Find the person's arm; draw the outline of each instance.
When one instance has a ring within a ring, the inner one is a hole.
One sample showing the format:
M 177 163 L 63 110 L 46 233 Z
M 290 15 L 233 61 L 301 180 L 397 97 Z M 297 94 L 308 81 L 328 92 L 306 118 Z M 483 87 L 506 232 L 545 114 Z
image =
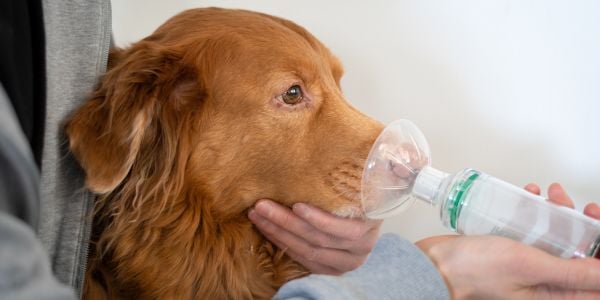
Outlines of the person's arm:
M 327 275 L 312 275 L 291 281 L 282 286 L 276 294 L 274 299 L 372 299 L 448 299 L 449 295 L 445 283 L 433 264 L 414 244 L 393 234 L 384 234 L 378 241 L 367 261 L 359 268 L 339 276 Z
M 484 299 L 502 298 L 514 299 L 600 299 L 600 260 L 594 258 L 578 259 L 563 259 L 549 254 L 543 251 L 506 238 L 491 236 L 439 236 L 422 240 L 416 243 L 432 260 L 444 278 L 454 299 L 463 299 L 467 298 Z M 573 202 L 559 184 L 552 184 L 548 190 L 548 196 L 551 201 L 564 206 L 573 208 Z M 600 220 L 600 207 L 596 204 L 590 204 L 583 211 L 589 216 Z M 539 195 L 540 189 L 535 185 L 528 185 L 526 189 Z
M 68 287 L 59 283 L 53 275 L 50 266 L 49 260 L 40 243 L 37 239 L 32 229 L 19 219 L 0 211 L 0 299 L 76 299 L 74 291 Z
M 366 264 L 354 271 L 341 276 L 313 275 L 289 282 L 281 288 L 275 298 L 280 299 L 396 299 L 400 298 L 421 299 L 434 299 L 440 295 L 447 295 L 445 285 L 431 284 L 436 282 L 434 274 L 441 274 L 453 299 L 475 298 L 542 299 L 552 298 L 600 299 L 600 260 L 591 258 L 585 259 L 561 259 L 540 250 L 506 238 L 494 236 L 438 236 L 419 241 L 417 244 L 427 256 L 414 255 L 415 248 L 410 248 L 404 243 L 389 243 L 382 240 L 382 249 L 393 249 L 381 252 L 379 243 Z M 559 185 L 551 185 L 548 195 L 553 202 L 572 207 L 572 202 Z M 594 203 L 585 207 L 584 212 L 591 217 L 600 218 L 600 207 Z M 286 227 L 274 227 L 273 234 L 279 234 Z M 528 190 L 539 193 L 537 186 L 527 186 Z M 414 295 L 407 296 L 406 291 L 419 291 Z M 268 219 L 274 219 L 274 215 L 267 215 Z M 428 256 L 435 265 L 429 264 Z M 399 248 L 398 253 L 392 248 Z
M 294 205 L 293 210 L 268 200 L 260 200 L 249 214 L 250 219 L 264 235 L 315 274 L 288 282 L 276 294 L 275 299 L 448 299 L 448 291 L 442 278 L 430 260 L 413 244 L 394 235 L 383 235 L 377 242 L 381 221 L 340 218 L 314 207 L 303 204 Z
M 32 156 L 13 111 L 0 83 L 0 167 L 0 222 L 0 299 L 75 299 L 74 291 L 59 283 L 54 277 L 51 270 L 49 259 L 35 235 L 32 228 L 36 221 L 39 202 L 39 177 Z

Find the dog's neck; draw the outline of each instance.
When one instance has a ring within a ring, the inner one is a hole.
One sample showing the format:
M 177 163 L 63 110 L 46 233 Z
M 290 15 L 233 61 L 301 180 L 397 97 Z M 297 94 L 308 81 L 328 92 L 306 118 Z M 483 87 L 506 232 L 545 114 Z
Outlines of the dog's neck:
M 98 281 L 117 285 L 111 288 L 135 295 L 162 298 L 181 297 L 181 291 L 190 291 L 189 298 L 203 297 L 210 298 L 254 298 L 270 297 L 279 286 L 289 280 L 306 274 L 306 270 L 294 263 L 255 229 L 244 212 L 239 213 L 236 217 L 220 220 L 206 199 L 196 199 L 196 193 L 186 193 L 180 197 L 171 201 L 172 205 L 159 210 L 145 209 L 145 212 L 155 212 L 159 214 L 146 216 L 135 211 L 123 211 L 119 214 L 110 214 L 112 204 L 126 199 L 111 198 L 103 199 L 106 203 L 100 207 L 105 211 L 98 212 L 95 227 L 97 247 L 91 261 L 96 260 L 96 265 L 90 263 L 91 271 Z M 151 288 L 159 286 L 170 287 L 157 290 Z M 101 258 L 99 253 L 108 254 Z M 98 270 L 110 270 L 105 273 Z M 240 294 L 233 295 L 232 290 Z

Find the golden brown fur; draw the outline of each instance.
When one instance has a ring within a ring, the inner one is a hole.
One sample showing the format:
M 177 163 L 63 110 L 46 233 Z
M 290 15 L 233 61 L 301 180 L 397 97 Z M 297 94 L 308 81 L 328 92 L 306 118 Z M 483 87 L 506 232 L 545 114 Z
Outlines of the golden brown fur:
M 211 8 L 186 11 L 169 20 L 150 36 L 126 49 L 113 51 L 109 69 L 91 97 L 66 124 L 71 149 L 85 171 L 87 187 L 98 195 L 91 249 L 84 293 L 86 298 L 187 299 L 231 299 L 268 298 L 286 281 L 307 274 L 305 270 L 292 261 L 257 232 L 246 217 L 247 211 L 257 199 L 270 198 L 287 205 L 303 201 L 344 216 L 355 216 L 360 206 L 358 192 L 363 161 L 381 126 L 352 108 L 343 98 L 339 85 L 342 69 L 337 59 L 317 40 L 302 28 L 288 21 L 254 12 Z M 292 85 L 301 85 L 306 99 L 295 105 L 284 104 L 279 97 Z

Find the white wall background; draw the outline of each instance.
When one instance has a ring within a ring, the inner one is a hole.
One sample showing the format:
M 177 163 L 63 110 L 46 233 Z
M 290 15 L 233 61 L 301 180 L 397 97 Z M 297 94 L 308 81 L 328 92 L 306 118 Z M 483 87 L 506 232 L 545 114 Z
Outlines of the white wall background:
M 113 26 L 116 45 L 123 46 L 149 35 L 156 27 L 178 12 L 191 7 L 217 6 L 255 10 L 290 19 L 305 27 L 325 43 L 343 62 L 347 71 L 342 83 L 347 99 L 364 112 L 385 123 L 398 118 L 411 119 L 423 130 L 430 143 L 435 168 L 453 172 L 466 167 L 474 167 L 520 186 L 534 181 L 546 187 L 555 180 L 561 182 L 576 200 L 580 210 L 585 202 L 600 201 L 600 1 L 520 0 L 476 1 L 408 1 L 331 1 L 315 0 L 293 1 L 201 1 L 113 0 Z M 403 214 L 386 220 L 383 231 L 392 231 L 414 240 L 430 235 L 447 232 L 439 225 L 437 210 L 424 204 L 418 204 Z

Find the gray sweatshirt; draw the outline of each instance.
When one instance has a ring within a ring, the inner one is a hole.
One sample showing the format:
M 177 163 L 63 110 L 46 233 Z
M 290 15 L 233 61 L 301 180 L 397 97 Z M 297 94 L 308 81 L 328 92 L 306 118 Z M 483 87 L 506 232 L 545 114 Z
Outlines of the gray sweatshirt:
M 62 128 L 62 122 L 91 92 L 100 75 L 106 71 L 111 32 L 111 17 L 110 2 L 106 0 L 43 0 L 43 10 L 46 39 L 46 60 L 47 104 L 44 143 L 41 170 L 41 187 L 40 216 L 37 232 L 50 258 L 54 272 L 59 280 L 73 287 L 77 290 L 81 290 L 84 276 L 91 222 L 92 197 L 84 188 L 84 176 L 73 157 L 69 155 L 66 140 Z
M 68 152 L 67 145 L 61 126 L 63 121 L 86 97 L 92 90 L 98 78 L 106 70 L 111 28 L 110 4 L 108 0 L 43 0 L 46 40 L 47 104 L 44 143 L 41 171 L 41 187 L 38 200 L 37 193 L 21 197 L 5 194 L 0 188 L 0 299 L 73 299 L 73 290 L 80 294 L 84 278 L 91 222 L 90 211 L 94 198 L 85 190 L 83 173 Z M 313 275 L 290 282 L 283 286 L 275 298 L 285 299 L 445 299 L 449 296 L 444 282 L 429 259 L 412 244 L 396 236 L 388 235 L 381 238 L 366 263 L 358 269 L 340 276 Z M 28 224 L 12 216 L 13 212 L 10 208 L 27 196 L 37 200 L 26 206 L 33 212 L 25 215 L 39 215 L 37 222 L 37 239 L 31 228 L 36 222 L 32 221 Z M 0 143 L 19 143 L 18 126 L 3 126 L 9 134 L 0 134 Z M 25 184 L 37 185 L 35 174 L 24 179 Z M 21 164 L 26 167 L 34 164 L 31 155 L 26 153 L 22 157 L 30 162 Z M 8 102 L 4 93 L 0 93 L 0 104 Z

